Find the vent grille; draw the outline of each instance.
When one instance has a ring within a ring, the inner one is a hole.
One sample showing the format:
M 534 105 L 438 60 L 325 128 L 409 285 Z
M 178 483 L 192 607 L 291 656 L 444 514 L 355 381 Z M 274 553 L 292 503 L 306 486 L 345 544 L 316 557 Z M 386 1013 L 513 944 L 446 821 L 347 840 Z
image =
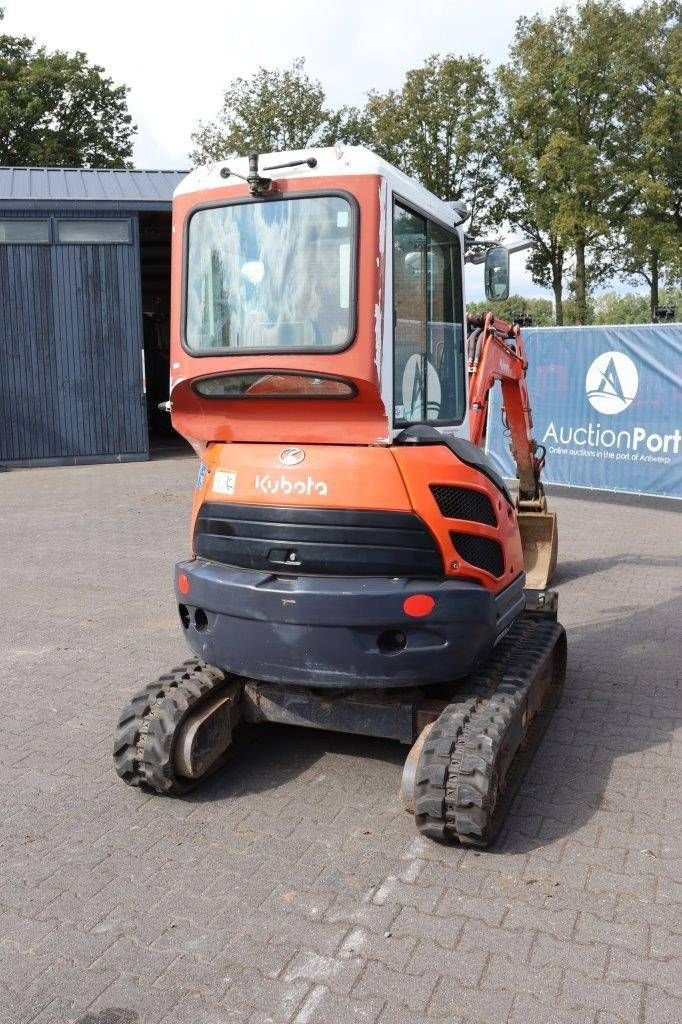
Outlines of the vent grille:
M 431 490 L 441 513 L 444 517 L 476 522 L 496 527 L 497 522 L 493 506 L 488 496 L 481 492 L 468 488 L 445 485 L 431 485 Z
M 434 538 L 422 520 L 412 513 L 405 512 L 249 505 L 227 502 L 205 502 L 200 509 L 195 523 L 194 544 L 196 555 L 236 567 L 279 573 L 360 576 L 409 576 L 419 578 L 441 578 L 443 574 L 442 556 Z
M 457 551 L 468 563 L 481 569 L 496 577 L 501 577 L 504 572 L 504 557 L 502 547 L 499 542 L 493 539 L 466 533 L 451 532 L 450 536 Z

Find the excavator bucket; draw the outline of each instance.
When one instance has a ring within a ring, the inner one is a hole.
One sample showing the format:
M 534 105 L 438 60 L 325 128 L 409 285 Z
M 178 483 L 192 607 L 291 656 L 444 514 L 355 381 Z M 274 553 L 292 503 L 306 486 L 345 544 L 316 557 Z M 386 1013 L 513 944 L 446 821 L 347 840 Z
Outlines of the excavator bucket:
M 526 588 L 544 590 L 551 581 L 556 568 L 558 544 L 556 513 L 535 511 L 518 511 L 518 522 L 521 538 L 526 576 Z

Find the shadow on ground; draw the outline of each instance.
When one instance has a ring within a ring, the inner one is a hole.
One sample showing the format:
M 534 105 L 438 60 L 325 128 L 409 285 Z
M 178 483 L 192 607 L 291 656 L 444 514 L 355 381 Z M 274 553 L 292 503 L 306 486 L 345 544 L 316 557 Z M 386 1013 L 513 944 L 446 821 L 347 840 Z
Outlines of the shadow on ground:
M 670 740 L 672 724 L 664 714 L 658 717 L 648 714 L 650 690 L 657 681 L 664 688 L 673 686 L 670 676 L 672 644 L 665 643 L 679 627 L 679 601 L 670 601 L 568 630 L 569 659 L 566 684 L 562 700 L 514 801 L 506 825 L 491 853 L 528 852 L 564 836 L 568 836 L 585 826 L 603 802 L 605 788 L 617 759 L 654 749 Z M 188 799 L 201 803 L 276 790 L 307 771 L 327 753 L 356 758 L 373 759 L 395 766 L 395 793 L 399 789 L 402 767 L 408 748 L 393 741 L 293 727 L 269 725 L 254 727 L 253 737 L 227 766 Z M 569 563 L 563 569 L 575 575 L 576 567 L 589 564 L 595 572 L 612 559 L 594 560 L 587 563 Z M 630 701 L 633 687 L 638 686 L 636 702 Z M 677 559 L 662 559 L 661 564 L 677 564 Z M 535 834 L 542 823 L 542 835 Z
M 682 568 L 682 556 L 672 556 L 650 557 L 644 559 L 640 556 L 627 553 L 607 557 L 568 561 L 563 561 L 557 568 L 552 583 L 552 587 L 571 580 L 606 572 L 614 567 L 631 565 L 640 567 L 645 566 L 655 568 Z
M 373 760 L 398 767 L 396 791 L 399 785 L 402 766 L 409 748 L 395 741 L 378 738 L 339 733 L 330 731 L 266 723 L 248 728 L 242 747 L 223 769 L 186 798 L 194 802 L 211 802 L 248 794 L 260 793 L 278 789 L 305 772 L 329 753 L 356 759 Z

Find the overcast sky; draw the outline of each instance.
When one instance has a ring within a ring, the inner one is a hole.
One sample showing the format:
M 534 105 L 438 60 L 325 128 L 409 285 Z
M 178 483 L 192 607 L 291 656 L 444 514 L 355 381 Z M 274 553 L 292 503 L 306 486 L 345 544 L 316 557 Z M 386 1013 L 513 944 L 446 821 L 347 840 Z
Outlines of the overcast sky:
M 184 168 L 189 166 L 190 135 L 200 120 L 212 119 L 218 111 L 225 86 L 235 75 L 247 76 L 259 66 L 285 66 L 298 56 L 305 57 L 309 73 L 322 81 L 331 106 L 361 102 L 368 89 L 399 87 L 406 69 L 419 65 L 429 53 L 484 54 L 494 66 L 504 61 L 513 36 L 514 24 L 519 15 L 550 11 L 560 5 L 552 0 L 385 0 L 347 0 L 343 3 L 315 0 L 203 0 L 180 4 L 155 0 L 114 0 L 105 4 L 87 0 L 2 0 L 6 12 L 1 32 L 30 35 L 50 49 L 83 50 L 91 61 L 102 65 L 115 81 L 129 85 L 129 108 L 138 129 L 134 153 L 135 166 L 150 168 Z M 527 294 L 547 294 L 532 286 L 523 269 L 523 256 L 513 257 L 516 274 L 512 287 Z M 481 274 L 480 267 L 471 276 L 470 298 L 475 298 Z

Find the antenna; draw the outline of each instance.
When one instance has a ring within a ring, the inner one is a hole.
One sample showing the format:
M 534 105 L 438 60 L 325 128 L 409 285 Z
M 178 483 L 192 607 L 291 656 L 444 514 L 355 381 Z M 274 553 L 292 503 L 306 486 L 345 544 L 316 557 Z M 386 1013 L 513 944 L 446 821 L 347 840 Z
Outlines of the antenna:
M 249 172 L 247 178 L 225 166 L 221 168 L 220 172 L 221 178 L 227 178 L 234 176 L 247 183 L 252 195 L 259 197 L 264 195 L 271 191 L 272 187 L 272 179 L 263 177 L 259 175 L 258 170 L 259 156 L 257 152 L 249 154 Z
M 262 196 L 271 190 L 272 186 L 272 179 L 261 177 L 258 172 L 259 156 L 257 152 L 254 152 L 249 155 L 249 171 L 247 181 L 252 195 L 257 196 Z

